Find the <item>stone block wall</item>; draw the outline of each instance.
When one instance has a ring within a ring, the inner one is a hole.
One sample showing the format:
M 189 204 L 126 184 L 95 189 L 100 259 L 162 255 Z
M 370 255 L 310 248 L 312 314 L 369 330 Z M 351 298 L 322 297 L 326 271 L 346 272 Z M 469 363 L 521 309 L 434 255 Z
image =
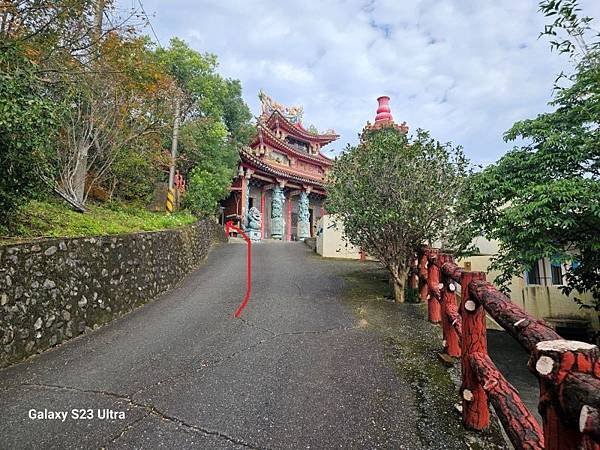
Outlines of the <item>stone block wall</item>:
M 187 227 L 156 232 L 146 232 L 115 236 L 37 240 L 32 242 L 0 246 L 0 367 L 4 367 L 112 320 L 151 300 L 175 285 L 188 273 L 199 265 L 206 256 L 213 242 L 224 239 L 223 229 L 214 221 L 206 219 Z

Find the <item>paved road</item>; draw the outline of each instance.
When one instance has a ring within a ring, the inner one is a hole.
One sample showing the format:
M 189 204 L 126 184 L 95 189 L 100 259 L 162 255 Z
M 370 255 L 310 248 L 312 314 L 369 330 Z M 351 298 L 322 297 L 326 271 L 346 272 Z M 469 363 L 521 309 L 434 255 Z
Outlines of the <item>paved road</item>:
M 212 251 L 206 263 L 169 294 L 104 327 L 0 373 L 0 448 L 244 448 L 421 448 L 415 432 L 417 420 L 414 392 L 385 362 L 383 340 L 358 326 L 351 310 L 340 301 L 345 288 L 344 273 L 357 270 L 357 262 L 319 261 L 303 244 L 263 243 L 254 246 L 254 274 L 253 295 L 241 321 L 231 317 L 245 290 L 245 249 L 243 244 L 222 244 Z M 70 411 L 74 409 L 94 409 L 94 420 L 29 420 L 28 410 Z M 125 412 L 125 419 L 98 419 L 98 409 Z
M 537 418 L 541 424 L 541 417 L 538 411 L 539 393 L 539 388 L 538 381 L 534 374 L 529 371 L 528 366 L 529 355 L 514 338 L 504 331 L 488 330 L 487 335 L 489 353 L 495 364 L 502 373 L 507 379 L 518 391 L 523 401 L 527 407 Z

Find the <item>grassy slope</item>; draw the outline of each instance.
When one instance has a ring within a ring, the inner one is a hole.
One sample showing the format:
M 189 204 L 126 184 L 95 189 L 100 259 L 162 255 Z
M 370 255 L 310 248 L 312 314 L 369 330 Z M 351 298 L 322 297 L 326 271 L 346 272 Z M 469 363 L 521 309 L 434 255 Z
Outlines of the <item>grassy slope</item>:
M 74 211 L 65 204 L 57 201 L 30 201 L 18 214 L 14 228 L 9 232 L 0 228 L 0 242 L 11 242 L 38 237 L 65 237 L 109 235 L 140 231 L 150 231 L 178 227 L 195 222 L 197 220 L 193 215 L 186 211 L 179 212 L 172 214 L 150 212 L 139 206 L 126 206 L 121 204 L 99 205 L 88 205 L 89 211 L 83 214 Z

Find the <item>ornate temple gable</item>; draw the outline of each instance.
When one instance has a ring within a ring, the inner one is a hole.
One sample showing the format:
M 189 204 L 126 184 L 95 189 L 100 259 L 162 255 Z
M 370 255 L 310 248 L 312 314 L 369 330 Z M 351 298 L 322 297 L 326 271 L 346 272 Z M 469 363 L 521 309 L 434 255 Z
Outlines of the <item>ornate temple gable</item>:
M 277 175 L 286 179 L 299 181 L 303 180 L 309 185 L 322 186 L 329 167 L 333 164 L 333 160 L 321 154 L 321 148 L 339 137 L 333 130 L 320 134 L 305 129 L 302 124 L 303 110 L 301 106 L 287 107 L 276 102 L 261 89 L 259 96 L 261 103 L 261 114 L 257 119 L 257 132 L 249 147 L 241 152 L 242 158 L 248 167 L 260 167 L 261 176 Z
M 285 116 L 285 115 L 276 110 L 268 116 L 262 116 L 262 122 L 272 130 L 277 133 L 280 133 L 283 138 L 289 135 L 311 144 L 319 144 L 323 146 L 338 139 L 339 135 L 335 131 L 331 129 L 324 133 L 315 133 L 304 128 L 301 122 L 295 123 L 289 121 Z
M 267 160 L 258 158 L 248 149 L 241 149 L 240 154 L 244 166 L 251 167 L 255 170 L 255 175 L 259 175 L 262 174 L 280 177 L 282 179 L 288 179 L 298 183 L 304 183 L 310 186 L 316 186 L 322 189 L 323 187 L 323 181 L 322 177 L 309 174 L 301 173 L 288 167 L 275 164 L 269 164 Z
M 278 164 L 286 166 L 290 166 L 290 159 L 286 154 L 278 152 L 274 150 L 270 150 L 266 155 L 266 159 L 275 163 Z
M 258 96 L 261 103 L 261 117 L 269 117 L 273 112 L 277 111 L 288 121 L 293 124 L 301 123 L 303 116 L 303 110 L 302 106 L 295 106 L 287 107 L 277 102 L 276 102 L 261 89 Z
M 264 124 L 274 131 L 277 136 L 284 140 L 288 136 L 292 136 L 298 140 L 303 141 L 309 144 L 309 148 L 318 150 L 323 146 L 339 138 L 333 129 L 321 134 L 304 128 L 302 121 L 304 112 L 302 106 L 293 106 L 287 107 L 275 101 L 262 90 L 259 93 L 259 98 L 261 102 L 261 114 L 259 118 L 259 122 Z
M 287 154 L 289 158 L 294 157 L 318 164 L 318 165 L 331 166 L 334 161 L 317 152 L 316 154 L 309 153 L 288 143 L 288 141 L 275 131 L 270 129 L 264 124 L 259 123 L 257 127 L 258 131 L 250 146 L 253 150 L 254 154 L 258 156 L 263 156 L 267 155 L 270 148 L 272 148 Z

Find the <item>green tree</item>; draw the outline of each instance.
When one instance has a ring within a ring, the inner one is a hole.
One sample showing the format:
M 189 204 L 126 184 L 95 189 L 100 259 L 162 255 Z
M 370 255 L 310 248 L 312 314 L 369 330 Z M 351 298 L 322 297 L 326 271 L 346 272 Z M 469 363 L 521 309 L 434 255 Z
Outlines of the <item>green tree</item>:
M 590 28 L 591 18 L 581 16 L 576 0 L 565 1 L 544 1 L 539 4 L 541 12 L 554 20 L 541 34 L 550 36 L 552 49 L 569 55 L 575 66 L 574 74 L 567 76 L 562 74 L 557 78 L 554 99 L 550 104 L 556 108 L 553 112 L 541 114 L 535 118 L 517 122 L 505 135 L 505 141 L 523 140 L 524 144 L 511 150 L 497 162 L 474 176 L 468 191 L 466 207 L 473 229 L 487 237 L 500 241 L 500 250 L 491 267 L 502 271 L 496 281 L 505 287 L 513 276 L 520 276 L 541 258 L 550 258 L 554 263 L 565 264 L 567 283 L 563 291 L 592 292 L 596 308 L 600 309 L 600 206 L 600 133 L 600 42 L 596 33 Z M 596 41 L 588 43 L 587 38 L 591 33 Z
M 42 180 L 48 173 L 48 160 L 54 138 L 58 107 L 45 94 L 44 84 L 39 79 L 36 66 L 25 56 L 22 48 L 16 43 L 12 46 L 5 45 L 0 55 L 0 226 L 7 226 L 20 205 L 44 190 Z
M 230 168 L 222 166 L 218 167 L 213 167 L 209 170 L 203 168 L 199 166 L 192 169 L 190 174 L 187 192 L 184 201 L 185 206 L 196 215 L 213 215 L 216 211 L 217 202 L 226 197 L 229 193 L 229 187 L 234 173 Z
M 198 213 L 214 213 L 218 202 L 227 196 L 239 159 L 238 147 L 247 144 L 254 130 L 250 123 L 252 116 L 242 97 L 240 81 L 222 78 L 217 71 L 218 65 L 216 56 L 211 54 L 202 54 L 192 49 L 181 39 L 172 39 L 167 49 L 157 49 L 157 54 L 164 67 L 177 81 L 181 94 L 181 107 L 182 121 L 178 154 L 177 167 L 188 179 L 188 190 L 184 205 Z
M 239 145 L 247 145 L 256 131 L 255 127 L 250 122 L 252 115 L 248 106 L 242 99 L 242 90 L 241 83 L 237 80 L 225 79 L 226 89 L 226 94 L 223 100 L 223 120 L 229 132 L 231 140 Z
M 195 167 L 199 166 L 207 170 L 214 166 L 219 167 L 223 166 L 232 168 L 236 167 L 239 160 L 239 155 L 237 147 L 233 142 L 228 139 L 228 134 L 226 126 L 222 122 L 209 118 L 198 118 L 187 122 L 182 126 L 180 143 L 181 145 L 180 150 L 181 154 L 179 167 L 187 173 Z
M 419 130 L 409 139 L 406 134 L 394 127 L 385 127 L 377 130 L 369 130 L 364 133 L 358 146 L 349 148 L 336 161 L 330 173 L 328 187 L 327 210 L 340 218 L 344 225 L 346 235 L 351 243 L 362 248 L 371 255 L 379 259 L 388 270 L 396 301 L 404 302 L 405 285 L 410 259 L 421 246 L 446 239 L 457 231 L 458 218 L 455 207 L 456 198 L 461 191 L 468 172 L 468 162 L 459 147 L 440 143 L 431 138 L 427 132 Z
M 184 205 L 197 214 L 214 214 L 219 201 L 223 200 L 229 193 L 229 188 L 234 177 L 239 159 L 237 144 L 229 139 L 225 124 L 210 118 L 196 118 L 185 123 L 182 128 L 181 137 L 181 156 L 179 160 L 179 166 L 184 172 L 189 174 L 188 187 Z
M 207 53 L 203 54 L 191 48 L 182 40 L 178 38 L 172 38 L 168 48 L 160 48 L 156 50 L 157 55 L 163 66 L 177 81 L 182 93 L 184 106 L 182 110 L 183 122 L 191 119 L 208 117 L 224 123 L 232 140 L 245 145 L 251 136 L 250 120 L 252 115 L 248 107 L 242 98 L 242 90 L 240 80 L 225 79 L 217 72 L 218 64 L 216 55 Z
M 97 46 L 97 60 L 92 68 L 88 68 L 77 59 L 69 58 L 65 61 L 78 69 L 76 73 L 63 76 L 58 85 L 59 91 L 55 95 L 67 105 L 60 124 L 61 136 L 54 159 L 56 169 L 55 188 L 75 204 L 84 205 L 92 189 L 114 192 L 124 185 L 122 177 L 137 177 L 135 173 L 123 171 L 128 167 L 134 171 L 133 162 L 139 159 L 139 148 L 151 161 L 154 152 L 162 150 L 152 146 L 154 135 L 160 135 L 168 130 L 170 116 L 169 112 L 170 100 L 175 92 L 173 79 L 161 69 L 147 39 L 112 33 L 108 34 Z M 151 180 L 147 180 L 146 190 L 151 188 Z M 118 171 L 113 171 L 113 167 L 118 162 Z M 81 179 L 82 168 L 85 178 Z

